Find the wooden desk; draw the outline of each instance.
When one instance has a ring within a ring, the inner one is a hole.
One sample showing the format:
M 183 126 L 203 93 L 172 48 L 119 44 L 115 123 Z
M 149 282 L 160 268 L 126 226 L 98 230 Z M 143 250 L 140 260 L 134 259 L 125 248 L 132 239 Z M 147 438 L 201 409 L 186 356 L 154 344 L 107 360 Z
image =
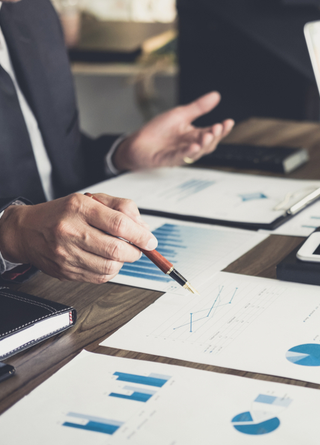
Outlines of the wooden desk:
M 309 384 L 299 381 L 227 369 L 121 350 L 99 347 L 100 342 L 119 328 L 160 296 L 159 292 L 138 289 L 110 283 L 102 285 L 62 282 L 40 273 L 28 282 L 20 285 L 9 285 L 15 289 L 25 291 L 38 296 L 73 305 L 78 311 L 78 321 L 73 328 L 9 359 L 8 362 L 16 367 L 16 376 L 0 384 L 0 414 L 58 370 L 84 348 L 99 353 L 175 364 L 225 373 L 312 387 L 320 389 L 320 385 Z M 229 142 L 265 143 L 270 145 L 281 144 L 292 146 L 303 146 L 309 149 L 312 162 L 288 176 L 298 178 L 320 179 L 320 124 L 260 119 L 250 119 L 236 127 L 228 138 Z M 225 269 L 230 272 L 274 278 L 276 277 L 275 266 L 283 258 L 300 242 L 302 238 L 273 235 Z

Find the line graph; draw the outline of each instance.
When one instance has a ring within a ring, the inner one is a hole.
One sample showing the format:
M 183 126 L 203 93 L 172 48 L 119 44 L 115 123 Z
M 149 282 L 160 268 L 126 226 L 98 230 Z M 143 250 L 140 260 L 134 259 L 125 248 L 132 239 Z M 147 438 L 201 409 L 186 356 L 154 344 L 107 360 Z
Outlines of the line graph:
M 175 349 L 192 350 L 198 354 L 219 354 L 250 327 L 265 310 L 276 300 L 283 290 L 274 284 L 267 285 L 258 281 L 249 282 L 236 275 L 230 277 L 222 273 L 200 287 L 200 297 L 178 297 L 174 302 L 171 295 L 162 298 L 167 302 L 159 304 L 158 309 L 148 309 L 143 324 L 140 320 L 139 325 L 148 325 L 145 330 L 145 340 L 153 345 L 158 344 L 162 354 L 166 354 L 167 349 Z
M 238 289 L 237 287 L 235 288 L 233 293 L 229 301 L 222 303 L 221 298 L 221 294 L 225 286 L 221 286 L 216 297 L 215 298 L 210 308 L 208 308 L 200 310 L 194 312 L 190 312 L 190 320 L 189 322 L 176 327 L 173 327 L 173 331 L 179 329 L 188 325 L 190 326 L 190 333 L 192 333 L 193 332 L 194 324 L 201 321 L 213 316 L 219 307 L 231 304 L 233 300 Z M 203 313 L 204 311 L 206 314 L 197 318 L 197 314 Z

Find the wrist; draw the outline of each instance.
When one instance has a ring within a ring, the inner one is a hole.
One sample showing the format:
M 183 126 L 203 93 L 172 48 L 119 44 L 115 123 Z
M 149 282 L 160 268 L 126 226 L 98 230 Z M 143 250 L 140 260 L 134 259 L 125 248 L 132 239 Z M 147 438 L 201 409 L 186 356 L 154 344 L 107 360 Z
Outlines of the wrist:
M 134 135 L 132 135 L 127 137 L 119 144 L 112 157 L 112 162 L 116 169 L 120 172 L 129 171 L 134 169 L 132 160 L 130 154 L 132 150 L 134 138 Z
M 4 259 L 10 262 L 15 263 L 29 263 L 23 252 L 21 241 L 22 221 L 22 217 L 24 213 L 28 206 L 12 205 L 6 208 L 0 220 L 0 250 Z

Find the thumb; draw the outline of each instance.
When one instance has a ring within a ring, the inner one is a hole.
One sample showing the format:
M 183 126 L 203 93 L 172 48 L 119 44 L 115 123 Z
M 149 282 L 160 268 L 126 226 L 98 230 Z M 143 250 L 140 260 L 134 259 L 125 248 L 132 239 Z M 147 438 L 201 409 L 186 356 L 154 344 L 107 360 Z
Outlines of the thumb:
M 221 99 L 221 95 L 215 91 L 209 93 L 182 107 L 186 118 L 189 123 L 193 122 L 197 118 L 209 112 L 218 105 Z

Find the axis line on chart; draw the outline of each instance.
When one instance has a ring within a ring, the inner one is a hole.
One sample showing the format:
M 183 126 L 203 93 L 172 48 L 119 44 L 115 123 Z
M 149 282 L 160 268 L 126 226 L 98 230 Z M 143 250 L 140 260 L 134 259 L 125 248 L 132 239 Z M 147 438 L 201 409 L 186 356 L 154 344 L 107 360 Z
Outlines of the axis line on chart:
M 220 297 L 223 290 L 224 286 L 221 286 L 217 295 L 212 305 L 209 309 L 203 309 L 198 311 L 192 312 L 190 312 L 190 318 L 188 323 L 183 323 L 185 324 L 175 327 L 173 327 L 173 331 L 189 325 L 190 331 L 188 332 L 192 333 L 194 324 L 195 323 L 208 318 L 211 316 L 211 318 L 212 318 L 216 310 L 220 307 L 227 305 L 232 304 L 232 302 L 238 289 L 238 287 L 236 287 L 231 298 L 230 299 L 227 303 L 217 304 L 218 301 L 220 301 Z M 208 313 L 202 317 L 194 319 L 194 315 L 208 310 Z

